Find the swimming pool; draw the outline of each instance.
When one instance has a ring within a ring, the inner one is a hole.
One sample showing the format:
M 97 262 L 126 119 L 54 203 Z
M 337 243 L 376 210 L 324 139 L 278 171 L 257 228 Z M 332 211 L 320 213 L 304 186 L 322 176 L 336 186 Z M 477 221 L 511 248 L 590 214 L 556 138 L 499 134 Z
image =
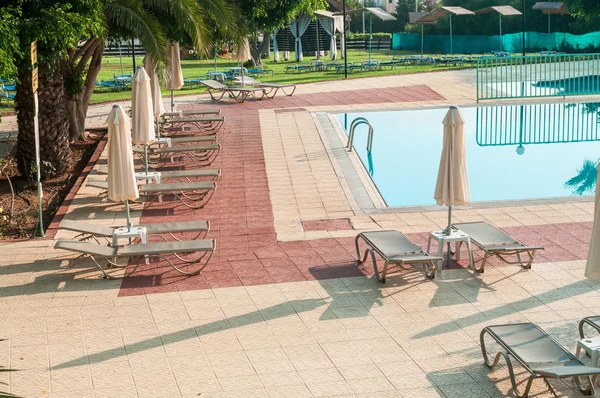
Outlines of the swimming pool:
M 565 197 L 576 195 L 565 183 L 577 175 L 586 160 L 597 161 L 600 157 L 600 103 L 565 104 L 561 103 L 462 108 L 467 138 L 467 156 L 468 172 L 472 202 Z M 407 111 L 373 112 L 337 114 L 336 118 L 345 130 L 356 117 L 366 117 L 374 128 L 372 152 L 366 153 L 367 129 L 364 125 L 355 129 L 354 148 L 388 206 L 410 206 L 435 204 L 433 197 L 442 146 L 442 120 L 449 108 Z M 586 195 L 592 195 L 595 187 L 588 181 Z

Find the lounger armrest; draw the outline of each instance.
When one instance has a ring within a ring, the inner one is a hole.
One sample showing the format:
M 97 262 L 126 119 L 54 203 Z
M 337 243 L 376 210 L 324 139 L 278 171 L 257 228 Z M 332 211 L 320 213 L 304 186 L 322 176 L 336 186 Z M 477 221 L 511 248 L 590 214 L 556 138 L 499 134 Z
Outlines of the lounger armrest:
M 54 249 L 61 249 L 81 254 L 85 254 L 93 256 L 104 257 L 115 257 L 119 256 L 119 246 L 104 246 L 93 243 L 78 241 L 66 240 L 56 242 Z
M 544 246 L 527 246 L 520 244 L 515 244 L 513 245 L 507 245 L 491 246 L 487 246 L 483 247 L 484 250 L 489 251 L 521 251 L 540 250 L 544 250 Z
M 164 242 L 126 245 L 122 247 L 118 254 L 121 256 L 159 255 L 164 255 L 176 253 L 187 253 L 213 251 L 215 247 L 214 240 L 208 239 L 204 239 L 200 240 L 192 240 L 172 242 Z
M 416 254 L 408 254 L 392 255 L 387 257 L 390 262 L 401 262 L 409 264 L 414 263 L 424 263 L 432 261 L 443 261 L 444 257 L 430 256 L 426 254 L 414 253 Z
M 64 219 L 59 226 L 59 229 L 63 229 L 86 234 L 90 234 L 96 236 L 108 237 L 112 237 L 114 232 L 114 228 L 93 224 L 88 222 L 69 220 Z
M 592 367 L 584 365 L 578 360 L 573 360 L 568 362 L 553 364 L 541 364 L 529 363 L 531 370 L 536 373 L 545 377 L 562 378 L 567 378 L 577 376 L 587 376 L 600 375 L 600 368 Z
M 147 224 L 141 225 L 145 227 L 148 234 L 174 233 L 179 232 L 204 231 L 209 231 L 209 222 L 205 220 L 199 220 L 197 221 L 179 222 L 167 223 Z

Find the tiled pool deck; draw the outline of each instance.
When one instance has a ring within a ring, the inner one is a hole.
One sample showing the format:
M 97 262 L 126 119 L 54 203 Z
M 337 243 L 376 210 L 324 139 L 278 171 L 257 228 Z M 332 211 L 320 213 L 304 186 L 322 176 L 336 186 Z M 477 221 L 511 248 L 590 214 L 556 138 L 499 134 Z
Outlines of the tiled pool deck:
M 444 210 L 421 209 L 396 211 L 382 208 L 374 191 L 359 172 L 349 176 L 347 166 L 357 162 L 333 145 L 324 112 L 367 109 L 393 109 L 473 103 L 474 90 L 461 71 L 311 84 L 299 87 L 295 95 L 267 101 L 219 104 L 227 124 L 218 134 L 223 149 L 213 166 L 223 169 L 216 193 L 204 209 L 191 211 L 168 201 L 133 215 L 143 223 L 199 219 L 211 220 L 211 237 L 217 240 L 217 253 L 199 276 L 182 277 L 161 264 L 126 268 L 125 279 L 103 280 L 89 262 L 52 249 L 53 240 L 0 244 L 0 339 L 0 364 L 21 371 L 0 374 L 13 393 L 28 397 L 492 397 L 510 396 L 510 384 L 505 366 L 490 372 L 482 363 L 478 337 L 485 324 L 535 321 L 573 351 L 577 340 L 576 324 L 583 317 L 600 313 L 600 284 L 583 278 L 594 204 L 586 200 L 474 207 L 455 211 L 457 221 L 488 220 L 529 244 L 546 246 L 529 272 L 514 266 L 490 266 L 483 275 L 475 275 L 455 262 L 432 282 L 418 272 L 392 276 L 384 286 L 371 279 L 371 269 L 356 266 L 353 238 L 360 230 L 399 229 L 420 244 L 425 244 L 428 232 L 443 227 L 447 219 Z M 97 190 L 82 187 L 73 200 L 67 217 L 107 225 L 124 223 L 123 207 L 100 199 Z M 192 97 L 181 108 L 212 108 L 216 105 Z M 559 396 L 575 396 L 563 383 L 552 383 Z M 537 397 L 551 396 L 543 382 L 535 384 Z M 61 230 L 54 239 L 70 237 Z M 110 273 L 123 276 L 122 269 Z

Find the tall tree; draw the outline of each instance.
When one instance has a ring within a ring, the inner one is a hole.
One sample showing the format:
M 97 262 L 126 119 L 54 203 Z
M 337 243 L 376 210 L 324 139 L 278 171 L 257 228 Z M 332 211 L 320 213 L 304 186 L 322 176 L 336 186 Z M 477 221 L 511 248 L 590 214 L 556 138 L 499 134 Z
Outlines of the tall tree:
M 291 21 L 294 17 L 302 13 L 312 14 L 316 10 L 325 9 L 327 3 L 323 0 L 237 0 L 237 3 L 247 23 L 248 28 L 252 34 L 252 39 L 250 43 L 251 54 L 256 64 L 261 64 L 261 55 L 265 50 L 269 42 L 270 33 L 275 29 L 281 28 Z M 259 43 L 258 38 L 261 33 L 263 36 L 263 41 Z
M 70 125 L 70 139 L 83 137 L 86 117 L 89 104 L 95 85 L 96 79 L 101 67 L 105 41 L 109 35 L 120 38 L 138 38 L 149 55 L 158 63 L 166 61 L 166 38 L 192 43 L 199 53 L 208 53 L 214 38 L 214 25 L 218 24 L 220 31 L 232 37 L 239 36 L 239 24 L 235 22 L 238 15 L 234 6 L 223 0 L 101 0 L 103 22 L 107 28 L 102 34 L 93 34 L 84 38 L 85 44 L 78 49 L 70 49 L 67 70 L 69 78 L 73 83 L 67 93 L 67 108 Z
M 81 37 L 89 32 L 100 32 L 102 27 L 97 0 L 33 0 L 27 1 L 15 0 L 7 3 L 16 8 L 21 7 L 22 15 L 18 21 L 19 46 L 23 49 L 29 49 L 30 43 L 37 40 L 39 78 L 38 103 L 40 150 L 42 166 L 40 171 L 43 179 L 63 170 L 68 166 L 70 151 L 69 146 L 68 121 L 64 105 L 64 72 L 68 50 L 75 47 Z M 16 99 L 17 120 L 19 131 L 17 142 L 17 162 L 22 175 L 31 176 L 34 171 L 35 162 L 34 111 L 34 98 L 31 85 L 31 68 L 30 51 L 22 51 L 17 61 L 18 71 L 17 76 Z
M 17 73 L 16 61 L 20 53 L 19 46 L 17 25 L 20 14 L 20 8 L 5 7 L 0 9 L 0 77 L 6 77 L 13 76 Z

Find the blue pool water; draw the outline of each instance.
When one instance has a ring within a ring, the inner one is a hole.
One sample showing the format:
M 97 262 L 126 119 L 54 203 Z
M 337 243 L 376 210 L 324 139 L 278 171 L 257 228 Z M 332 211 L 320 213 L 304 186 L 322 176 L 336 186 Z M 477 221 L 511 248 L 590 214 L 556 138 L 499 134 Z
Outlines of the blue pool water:
M 467 163 L 472 202 L 562 197 L 575 195 L 573 188 L 565 186 L 566 182 L 576 176 L 586 160 L 591 160 L 595 163 L 600 157 L 600 103 L 583 104 L 541 104 L 494 107 L 462 108 L 467 138 Z M 335 115 L 345 130 L 356 117 L 366 117 L 374 128 L 373 148 L 369 155 L 366 150 L 367 127 L 363 125 L 356 129 L 354 147 L 388 206 L 403 206 L 436 204 L 433 197 L 442 146 L 442 121 L 448 108 L 410 111 L 372 112 L 341 114 Z M 595 180 L 592 180 L 584 194 L 593 194 Z

